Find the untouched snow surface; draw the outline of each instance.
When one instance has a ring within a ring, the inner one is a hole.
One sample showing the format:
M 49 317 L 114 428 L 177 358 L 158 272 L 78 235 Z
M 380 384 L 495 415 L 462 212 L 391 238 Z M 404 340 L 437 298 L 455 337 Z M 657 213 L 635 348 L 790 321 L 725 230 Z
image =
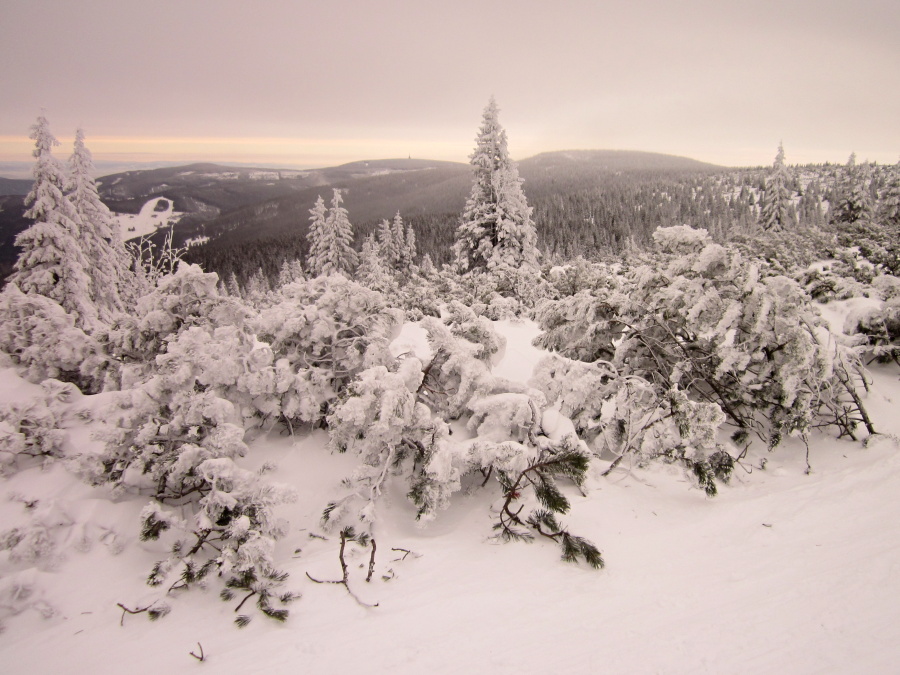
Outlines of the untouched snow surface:
M 474 485 L 426 528 L 418 528 L 401 486 L 395 484 L 381 508 L 375 578 L 364 582 L 369 550 L 353 549 L 348 557 L 353 591 L 376 608 L 363 608 L 339 585 L 315 585 L 305 576 L 338 580 L 337 536 L 319 539 L 318 517 L 337 483 L 353 470 L 354 457 L 328 454 L 323 431 L 293 439 L 274 434 L 253 441 L 245 465 L 252 468 L 268 461 L 279 465 L 272 479 L 297 486 L 300 500 L 281 509 L 291 523 L 290 534 L 279 543 L 278 561 L 291 575 L 287 587 L 303 593 L 283 626 L 258 614 L 244 630 L 233 626 L 235 602 L 220 602 L 215 588 L 168 597 L 173 612 L 155 623 L 140 615 L 123 615 L 116 603 L 139 608 L 162 596 L 143 582 L 154 561 L 163 556 L 158 544 L 137 541 L 137 521 L 144 499 L 111 499 L 107 492 L 80 484 L 59 463 L 46 470 L 28 469 L 0 482 L 0 530 L 23 520 L 23 500 L 37 500 L 66 542 L 57 564 L 13 564 L 0 554 L 0 585 L 14 575 L 33 582 L 39 604 L 7 620 L 0 642 L 3 673 L 214 673 L 773 673 L 896 672 L 900 645 L 900 451 L 887 435 L 868 445 L 815 435 L 809 450 L 813 473 L 806 475 L 805 446 L 794 438 L 770 455 L 759 447 L 716 498 L 708 499 L 673 466 L 626 467 L 602 479 L 597 468 L 589 481 L 587 498 L 570 489 L 572 509 L 562 520 L 601 548 L 607 567 L 599 571 L 562 562 L 553 543 L 499 544 L 491 540 L 491 507 L 500 497 L 496 484 Z M 527 322 L 498 324 L 509 342 L 496 373 L 524 382 L 541 353 L 529 344 L 537 329 Z M 898 371 L 877 369 L 867 402 L 881 432 L 900 433 Z M 38 390 L 7 370 L 0 372 L 0 401 L 29 397 Z M 428 349 L 417 326 L 407 326 L 394 343 L 395 352 Z M 89 427 L 73 421 L 69 449 L 90 447 Z M 80 398 L 72 405 L 100 411 L 104 396 Z M 202 664 L 188 653 L 199 654 L 199 642 L 207 659 Z M 44 619 L 39 609 L 52 606 L 57 613 Z

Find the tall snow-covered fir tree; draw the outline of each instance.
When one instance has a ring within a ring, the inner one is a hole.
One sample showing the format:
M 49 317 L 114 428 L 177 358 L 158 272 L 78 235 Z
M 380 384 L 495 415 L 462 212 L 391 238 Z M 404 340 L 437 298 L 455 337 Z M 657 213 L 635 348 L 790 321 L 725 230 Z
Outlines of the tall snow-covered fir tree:
M 454 247 L 457 264 L 462 271 L 481 269 L 493 270 L 536 268 L 538 264 L 537 234 L 516 166 L 509 158 L 506 133 L 498 121 L 498 108 L 493 96 L 484 110 L 474 152 L 469 158 L 474 170 L 474 183 L 458 227 Z
M 759 222 L 763 230 L 770 231 L 782 231 L 787 230 L 796 225 L 797 220 L 796 213 L 792 203 L 792 192 L 789 186 L 791 179 L 790 173 L 784 162 L 784 151 L 783 146 L 780 142 L 771 174 L 766 178 L 765 191 Z
M 354 234 L 347 209 L 342 206 L 343 198 L 339 189 L 334 189 L 332 202 L 323 229 L 322 256 L 320 264 L 321 274 L 341 273 L 349 279 L 358 264 L 358 255 L 353 246 Z
M 67 186 L 67 194 L 77 213 L 81 224 L 81 243 L 88 265 L 87 271 L 91 280 L 91 298 L 102 321 L 109 321 L 116 312 L 121 311 L 129 304 L 128 296 L 136 290 L 131 268 L 131 257 L 125 248 L 118 225 L 114 221 L 109 210 L 99 197 L 97 186 L 92 174 L 94 169 L 92 155 L 84 143 L 84 131 L 79 128 L 76 133 L 73 152 L 69 161 L 69 180 Z
M 399 258 L 399 247 L 394 235 L 394 229 L 391 222 L 387 219 L 383 219 L 376 230 L 377 236 L 376 242 L 379 255 L 384 266 L 390 269 L 394 268 Z
M 313 208 L 309 211 L 310 215 L 310 223 L 307 235 L 307 239 L 309 243 L 309 248 L 307 258 L 307 267 L 313 277 L 318 276 L 321 272 L 321 264 L 324 259 L 324 243 L 325 239 L 324 232 L 327 215 L 327 208 L 320 194 Z
M 63 166 L 52 154 L 53 147 L 60 144 L 51 132 L 46 118 L 42 113 L 31 129 L 30 138 L 35 141 L 34 185 L 25 202 L 31 207 L 24 215 L 36 222 L 17 236 L 15 242 L 22 250 L 9 280 L 25 293 L 42 295 L 53 300 L 74 316 L 78 326 L 89 329 L 96 325 L 98 317 L 96 308 L 91 300 L 91 279 L 88 272 L 90 263 L 82 245 L 82 226 L 79 215 L 74 205 L 64 194 L 66 183 Z
M 873 214 L 873 208 L 869 190 L 869 169 L 867 164 L 860 165 L 856 164 L 856 154 L 852 153 L 844 169 L 844 177 L 839 189 L 838 197 L 832 211 L 832 220 L 837 223 L 852 224 L 858 221 L 871 222 Z
M 312 222 L 308 235 L 310 249 L 307 261 L 311 275 L 316 276 L 339 273 L 349 278 L 358 263 L 358 256 L 353 247 L 353 229 L 346 209 L 341 206 L 343 200 L 339 189 L 335 189 L 330 209 L 324 214 L 324 204 L 320 197 L 311 213 Z
M 891 171 L 879 204 L 879 215 L 882 222 L 886 225 L 890 225 L 895 227 L 900 226 L 900 163 L 897 163 Z

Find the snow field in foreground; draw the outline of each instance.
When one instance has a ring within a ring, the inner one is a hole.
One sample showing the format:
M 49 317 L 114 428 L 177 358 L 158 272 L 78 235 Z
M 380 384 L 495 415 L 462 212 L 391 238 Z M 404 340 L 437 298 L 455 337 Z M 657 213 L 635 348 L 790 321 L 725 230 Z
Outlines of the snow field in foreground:
M 813 472 L 806 476 L 805 445 L 792 438 L 770 455 L 760 446 L 715 499 L 708 499 L 674 466 L 626 467 L 604 479 L 594 470 L 584 498 L 573 488 L 565 488 L 573 508 L 562 521 L 600 546 L 607 566 L 601 571 L 563 563 L 553 542 L 497 544 L 492 539 L 490 507 L 500 498 L 495 482 L 480 490 L 477 481 L 427 528 L 419 528 L 401 487 L 394 486 L 380 507 L 375 578 L 364 582 L 371 549 L 349 548 L 350 584 L 361 600 L 380 606 L 361 608 L 340 585 L 316 585 L 306 578 L 340 579 L 336 534 L 321 541 L 318 517 L 340 480 L 352 472 L 355 457 L 327 453 L 323 431 L 291 439 L 276 433 L 254 440 L 243 466 L 279 465 L 270 479 L 296 486 L 300 500 L 279 510 L 292 523 L 276 554 L 281 568 L 291 573 L 287 587 L 303 593 L 284 626 L 257 614 L 244 630 L 233 626 L 235 602 L 220 602 L 216 587 L 169 597 L 172 613 L 154 623 L 143 614 L 123 617 L 117 603 L 140 608 L 161 594 L 143 583 L 154 561 L 164 556 L 162 543 L 137 541 L 138 514 L 146 501 L 129 497 L 113 502 L 106 492 L 86 487 L 57 464 L 45 471 L 30 468 L 0 482 L 0 530 L 13 527 L 24 519 L 23 499 L 36 500 L 57 533 L 64 558 L 49 568 L 43 562 L 26 569 L 0 556 L 0 584 L 16 573 L 34 582 L 41 599 L 57 613 L 46 620 L 33 608 L 5 621 L 8 630 L 0 636 L 0 659 L 4 672 L 178 673 L 209 666 L 217 673 L 279 672 L 504 673 L 742 673 L 893 672 L 900 647 L 900 507 L 900 460 L 896 443 L 886 436 L 868 446 L 815 434 L 809 451 Z M 507 339 L 506 353 L 493 372 L 523 382 L 542 353 L 529 344 L 538 331 L 531 322 L 496 324 Z M 896 410 L 900 389 L 896 370 L 876 370 L 867 403 L 880 432 L 900 433 Z M 0 370 L 0 400 L 33 396 L 36 388 Z M 427 349 L 417 326 L 405 326 L 393 346 L 397 352 Z M 88 425 L 72 426 L 68 449 L 83 452 L 93 445 Z M 79 398 L 73 405 L 90 408 L 98 418 L 106 395 Z M 190 656 L 200 642 L 208 659 L 203 665 Z

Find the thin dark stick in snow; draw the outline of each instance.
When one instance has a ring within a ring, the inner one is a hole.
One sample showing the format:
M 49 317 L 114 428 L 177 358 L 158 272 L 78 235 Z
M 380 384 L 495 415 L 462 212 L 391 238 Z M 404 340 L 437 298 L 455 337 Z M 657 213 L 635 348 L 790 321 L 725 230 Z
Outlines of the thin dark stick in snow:
M 402 548 L 393 548 L 390 550 L 397 552 L 402 552 L 403 554 L 402 556 L 394 560 L 394 562 L 398 561 L 402 561 L 406 559 L 409 555 L 413 555 L 415 558 L 420 557 L 420 555 L 408 549 Z
M 372 550 L 369 562 L 368 573 L 367 572 L 366 582 L 370 582 L 374 572 L 375 561 L 376 547 L 376 542 L 374 538 L 371 541 L 372 546 Z
M 145 612 L 149 610 L 150 606 L 145 607 L 136 609 L 130 609 L 121 603 L 117 603 L 117 606 L 121 608 L 123 611 L 120 621 L 120 626 L 124 627 L 124 618 L 126 613 L 131 614 L 139 614 Z
M 202 663 L 205 661 L 205 655 L 201 643 L 197 642 L 200 654 L 199 656 L 192 651 L 188 653 Z
M 807 435 L 805 433 L 802 435 L 802 439 L 805 445 L 806 451 L 805 455 L 806 467 L 805 474 L 809 475 L 811 472 L 811 467 L 809 459 L 809 455 L 810 451 L 808 439 Z
M 349 586 L 349 570 L 344 557 L 345 546 L 348 538 L 347 530 L 341 530 L 341 542 L 339 550 L 339 559 L 342 570 L 342 578 L 339 580 L 320 580 L 313 577 L 306 571 L 306 575 L 312 582 L 319 584 L 338 584 L 343 585 L 352 598 L 361 606 L 368 608 L 378 607 L 378 603 L 373 604 L 365 603 L 356 596 Z

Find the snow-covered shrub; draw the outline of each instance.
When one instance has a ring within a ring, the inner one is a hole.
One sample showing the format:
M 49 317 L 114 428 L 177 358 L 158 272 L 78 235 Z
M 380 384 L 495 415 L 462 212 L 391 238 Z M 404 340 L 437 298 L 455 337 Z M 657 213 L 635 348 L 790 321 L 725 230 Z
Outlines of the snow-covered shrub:
M 544 331 L 535 339 L 534 344 L 541 348 L 562 353 L 574 359 L 590 362 L 600 359 L 610 359 L 614 353 L 617 334 L 613 327 L 617 309 L 607 300 L 612 296 L 612 289 L 603 287 L 595 290 L 583 290 L 558 300 L 548 299 L 539 304 L 535 311 L 535 319 Z
M 159 278 L 156 287 L 139 299 L 134 315 L 121 315 L 103 336 L 108 352 L 123 365 L 123 389 L 144 378 L 154 364 L 154 358 L 165 350 L 167 342 L 180 332 L 194 326 L 243 326 L 251 314 L 237 299 L 219 293 L 217 274 L 203 272 L 199 266 L 180 263 L 176 272 Z
M 177 533 L 168 557 L 155 563 L 147 581 L 150 586 L 159 586 L 171 578 L 176 578 L 168 590 L 184 589 L 203 582 L 213 572 L 226 580 L 221 594 L 222 600 L 232 600 L 236 590 L 247 593 L 237 609 L 249 598 L 255 596 L 258 609 L 271 618 L 283 621 L 289 616 L 287 609 L 273 607 L 273 597 L 285 605 L 296 597 L 291 593 L 275 594 L 287 578 L 287 574 L 276 569 L 273 558 L 275 540 L 286 532 L 286 524 L 275 517 L 274 506 L 295 500 L 295 493 L 289 488 L 267 482 L 258 474 L 239 468 L 229 457 L 207 458 L 195 466 L 199 480 L 197 490 L 203 496 L 194 503 L 193 513 L 187 518 L 182 517 L 185 508 L 166 506 L 159 501 L 149 503 L 141 513 L 141 540 L 157 540 L 164 531 L 171 530 Z M 248 617 L 240 616 L 240 625 L 245 625 Z
M 443 321 L 450 329 L 451 334 L 481 346 L 479 357 L 487 363 L 492 363 L 499 359 L 505 350 L 506 342 L 505 338 L 494 330 L 491 321 L 484 317 L 476 315 L 474 311 L 456 300 L 452 300 L 447 306 Z
M 59 428 L 60 422 L 58 415 L 41 401 L 33 400 L 25 403 L 12 403 L 0 407 L 0 475 L 12 472 L 18 468 L 18 463 L 24 458 L 58 458 L 62 456 L 62 445 L 66 437 L 65 432 Z
M 8 619 L 29 610 L 34 611 L 44 619 L 48 619 L 56 615 L 57 611 L 45 598 L 45 592 L 36 579 L 38 573 L 36 569 L 31 568 L 0 578 L 0 634 L 5 629 L 4 622 Z
M 62 548 L 63 541 L 69 534 L 75 522 L 65 510 L 53 500 L 45 502 L 22 500 L 29 517 L 26 523 L 0 532 L 0 551 L 7 551 L 7 562 L 21 569 L 36 567 L 43 570 L 53 570 L 62 560 L 64 556 Z
M 632 455 L 638 461 L 660 458 L 682 462 L 709 496 L 716 495 L 715 478 L 727 481 L 733 461 L 717 440 L 717 431 L 726 418 L 717 404 L 690 400 L 686 393 L 675 388 L 664 391 L 636 375 L 620 376 L 616 368 L 608 362 L 583 363 L 556 356 L 547 356 L 537 365 L 530 383 L 545 393 L 549 403 L 572 421 L 577 432 L 596 455 L 613 461 L 613 468 L 627 455 Z
M 899 231 L 895 223 L 881 222 L 867 218 L 861 218 L 851 222 L 841 222 L 837 231 L 837 238 L 840 244 L 853 250 L 859 258 L 863 260 L 871 267 L 878 267 L 892 274 L 900 274 L 900 242 L 898 238 Z
M 883 300 L 888 301 L 900 298 L 900 277 L 885 274 L 875 277 L 872 281 L 872 286 L 878 293 Z
M 615 281 L 615 272 L 608 266 L 601 263 L 592 263 L 579 256 L 563 265 L 559 265 L 549 268 L 544 275 L 549 285 L 548 294 L 552 297 L 561 298 L 570 296 L 584 290 L 613 285 Z
M 286 420 L 314 424 L 324 419 L 347 384 L 365 368 L 391 362 L 387 347 L 402 320 L 402 311 L 388 309 L 382 296 L 339 275 L 332 275 L 289 284 L 281 289 L 281 299 L 271 307 L 262 311 L 254 323 L 259 339 L 269 344 L 273 352 L 282 414 Z
M 13 472 L 21 467 L 19 463 L 37 460 L 42 463 L 49 460 L 63 457 L 63 444 L 66 439 L 66 433 L 63 428 L 71 415 L 70 404 L 78 393 L 73 384 L 47 378 L 41 384 L 43 395 L 24 401 L 16 401 L 0 406 L 0 475 Z
M 878 307 L 871 307 L 860 313 L 854 313 L 848 316 L 843 331 L 848 334 L 858 334 L 864 337 L 866 344 L 866 349 L 872 357 L 882 362 L 892 361 L 900 365 L 900 297 L 895 296 Z
M 557 486 L 554 478 L 564 476 L 581 485 L 590 456 L 574 435 L 552 439 L 541 430 L 543 395 L 537 391 L 509 391 L 506 382 L 492 377 L 480 357 L 485 347 L 453 335 L 443 323 L 433 319 L 424 322 L 434 353 L 428 364 L 409 356 L 390 366 L 370 367 L 352 382 L 328 419 L 332 448 L 357 454 L 362 461 L 352 477 L 346 481 L 347 494 L 329 504 L 322 519 L 328 524 L 343 523 L 349 518 L 371 530 L 379 498 L 388 479 L 395 476 L 403 480 L 420 520 L 429 520 L 448 505 L 453 494 L 461 489 L 463 477 L 480 471 L 484 486 L 492 475 L 499 480 L 504 504 L 495 527 L 503 539 L 531 539 L 534 532 L 556 541 L 562 547 L 564 560 L 583 559 L 596 568 L 603 564 L 598 550 L 588 541 L 570 534 L 556 519 L 556 514 L 565 513 L 570 505 Z M 459 443 L 451 438 L 448 420 L 469 413 L 468 428 L 476 437 Z M 523 507 L 512 507 L 530 486 L 537 505 L 528 516 L 521 516 Z
M 570 503 L 557 484 L 558 477 L 568 479 L 578 487 L 582 486 L 590 460 L 590 454 L 574 434 L 564 434 L 557 438 L 544 433 L 541 406 L 543 398 L 537 391 L 530 394 L 509 393 L 489 396 L 472 401 L 470 405 L 474 412 L 468 427 L 477 434 L 467 445 L 468 471 L 478 470 L 485 478 L 485 484 L 493 475 L 501 487 L 501 501 L 494 526 L 497 536 L 504 541 L 531 541 L 536 534 L 555 541 L 562 548 L 562 558 L 570 563 L 582 559 L 595 569 L 604 566 L 600 551 L 588 540 L 571 534 L 556 518 L 570 510 Z M 522 514 L 529 507 L 527 515 Z
M 627 274 L 620 292 L 585 293 L 567 300 L 574 311 L 545 309 L 540 316 L 544 328 L 552 332 L 551 338 L 540 338 L 541 343 L 568 356 L 589 361 L 605 358 L 623 375 L 636 375 L 651 383 L 661 392 L 682 391 L 697 399 L 716 403 L 738 430 L 736 438 L 743 442 L 749 433 L 757 433 L 771 445 L 777 445 L 785 433 L 806 432 L 810 427 L 833 424 L 849 435 L 861 421 L 872 431 L 853 383 L 859 378 L 859 362 L 853 351 L 833 340 L 798 283 L 783 276 L 762 276 L 760 265 L 746 262 L 739 254 L 712 243 L 693 253 L 664 257 L 658 265 L 637 267 Z M 586 350 L 584 336 L 589 336 L 600 349 Z
M 153 497 L 141 515 L 141 537 L 145 540 L 157 538 L 168 529 L 182 533 L 171 546 L 170 556 L 156 564 L 147 581 L 158 586 L 171 576 L 177 577 L 170 589 L 185 588 L 203 580 L 213 571 L 226 578 L 228 588 L 243 589 L 258 596 L 258 608 L 275 619 L 285 619 L 287 610 L 273 608 L 270 602 L 274 589 L 283 583 L 287 575 L 275 569 L 272 559 L 273 544 L 284 528 L 274 517 L 272 507 L 291 499 L 291 491 L 271 484 L 233 463 L 247 451 L 241 417 L 231 402 L 217 395 L 225 381 L 237 388 L 230 373 L 216 379 L 216 370 L 204 371 L 202 359 L 184 357 L 185 340 L 200 339 L 203 331 L 195 326 L 181 333 L 173 351 L 156 357 L 160 372 L 139 387 L 119 393 L 114 407 L 107 413 L 108 425 L 103 434 L 107 446 L 100 458 L 84 460 L 94 483 L 110 483 L 117 492 L 136 492 Z
M 440 481 L 432 480 L 436 462 L 440 462 L 452 451 L 449 447 L 449 428 L 446 422 L 434 414 L 423 401 L 423 365 L 417 358 L 410 357 L 400 360 L 393 372 L 384 366 L 375 366 L 364 371 L 350 384 L 341 402 L 328 417 L 332 448 L 341 452 L 348 451 L 360 457 L 360 464 L 348 482 L 352 489 L 350 493 L 329 505 L 326 514 L 326 521 L 340 522 L 353 511 L 357 519 L 370 529 L 375 519 L 375 510 L 386 481 L 392 474 L 403 473 L 411 491 L 421 492 L 416 502 L 419 507 L 419 517 L 429 519 L 447 505 L 451 493 L 459 489 L 459 471 L 447 466 Z
M 747 234 L 736 233 L 732 238 L 732 245 L 741 253 L 744 258 L 760 260 L 772 268 L 784 274 L 793 276 L 818 261 L 832 257 L 838 248 L 836 237 L 832 234 L 816 228 L 798 227 L 787 230 L 753 231 Z
M 825 303 L 834 300 L 843 300 L 855 297 L 867 297 L 873 290 L 867 285 L 856 280 L 850 270 L 841 261 L 828 264 L 812 265 L 795 277 L 812 299 Z
M 115 404 L 106 414 L 107 425 L 101 434 L 106 443 L 106 450 L 94 466 L 93 477 L 94 482 L 109 482 L 121 490 L 146 492 L 159 500 L 179 500 L 208 489 L 207 482 L 197 467 L 207 459 L 232 458 L 245 455 L 244 431 L 232 404 L 210 392 L 175 387 L 163 376 L 157 376 L 139 388 L 125 391 L 117 396 Z
M 233 325 L 215 326 L 190 326 L 168 340 L 165 353 L 156 357 L 157 372 L 165 374 L 174 390 L 180 380 L 183 389 L 201 388 L 231 402 L 239 413 L 242 427 L 246 429 L 258 426 L 268 419 L 274 420 L 280 418 L 279 393 L 288 385 L 288 379 L 276 377 L 273 353 L 269 345 L 256 339 L 246 328 Z
M 23 376 L 36 383 L 48 377 L 75 383 L 85 391 L 97 391 L 102 387 L 111 369 L 110 361 L 104 354 L 100 344 L 76 325 L 75 317 L 67 312 L 56 302 L 42 295 L 22 293 L 15 284 L 7 284 L 0 295 L 0 350 L 11 356 L 14 362 L 24 368 Z
M 652 238 L 661 251 L 668 254 L 690 254 L 701 250 L 712 242 L 707 230 L 702 228 L 692 228 L 687 225 L 677 225 L 679 226 L 663 227 L 657 228 L 653 233 Z
M 434 272 L 428 278 L 414 269 L 403 271 L 385 271 L 383 276 L 377 276 L 378 266 L 377 258 L 374 264 L 376 271 L 370 274 L 364 257 L 355 280 L 365 287 L 380 293 L 389 301 L 391 307 L 404 310 L 407 321 L 418 321 L 424 316 L 440 316 L 444 300 L 438 288 Z
M 468 410 L 468 402 L 475 397 L 488 393 L 494 381 L 487 366 L 481 358 L 485 347 L 453 335 L 449 328 L 437 319 L 426 317 L 422 322 L 434 355 L 425 367 L 421 392 L 423 400 L 433 412 L 446 419 L 457 419 Z

